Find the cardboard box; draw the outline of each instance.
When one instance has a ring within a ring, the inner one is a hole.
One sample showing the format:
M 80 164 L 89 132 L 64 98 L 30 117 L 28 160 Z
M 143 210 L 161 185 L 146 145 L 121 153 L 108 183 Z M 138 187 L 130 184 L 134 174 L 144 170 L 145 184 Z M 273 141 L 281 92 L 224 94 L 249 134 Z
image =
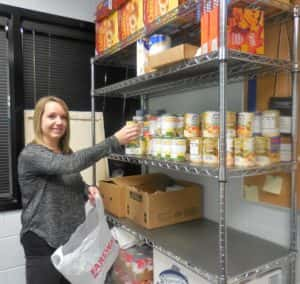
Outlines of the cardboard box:
M 143 28 L 144 24 L 143 23 L 143 1 L 137 0 L 129 0 L 128 2 L 121 7 L 118 11 L 119 36 L 120 41 L 125 40 L 125 39 L 139 30 Z
M 106 49 L 111 47 L 119 42 L 118 33 L 118 12 L 116 11 L 108 17 L 99 22 L 96 22 L 96 51 L 99 55 L 100 54 Z
M 154 272 L 154 283 L 178 283 L 201 284 L 207 284 L 212 283 L 203 278 L 199 275 L 180 264 L 171 258 L 161 253 L 161 252 L 154 248 L 153 252 Z M 282 271 L 281 269 L 277 269 L 269 272 L 260 277 L 246 282 L 248 284 L 257 284 L 282 283 L 283 279 Z
M 185 59 L 189 59 L 194 57 L 197 51 L 198 47 L 193 45 L 187 44 L 182 44 L 175 47 L 174 47 L 155 55 L 149 56 L 149 67 L 154 69 L 185 60 Z
M 143 0 L 144 19 L 144 23 L 145 25 L 149 25 L 151 23 L 159 17 L 164 15 L 170 11 L 176 8 L 180 5 L 187 1 L 185 0 Z
M 157 176 L 154 174 L 152 175 L 144 175 L 146 176 L 137 175 L 113 178 L 101 180 L 99 182 L 99 190 L 102 197 L 105 209 L 109 212 L 116 216 L 121 218 L 126 216 L 126 212 L 125 207 L 126 209 L 127 187 L 130 186 L 138 186 L 144 183 L 150 183 L 155 176 L 157 184 L 165 184 L 169 181 L 169 177 L 161 175 Z
M 127 187 L 126 196 L 126 217 L 127 217 L 136 223 L 146 228 L 150 229 L 178 223 L 191 220 L 198 219 L 202 216 L 202 193 L 201 188 L 198 184 L 190 183 L 190 182 L 174 180 L 163 174 L 140 175 L 140 181 L 139 185 L 131 186 Z M 175 184 L 180 187 L 180 189 L 166 191 L 166 188 Z
M 106 17 L 108 17 L 111 13 L 115 11 L 123 4 L 129 0 L 100 0 L 99 4 L 97 5 L 96 12 L 96 21 L 100 21 Z
M 257 54 L 264 54 L 264 12 L 256 9 L 240 8 L 235 7 L 231 11 L 228 18 L 227 38 L 228 40 L 228 48 L 250 53 Z

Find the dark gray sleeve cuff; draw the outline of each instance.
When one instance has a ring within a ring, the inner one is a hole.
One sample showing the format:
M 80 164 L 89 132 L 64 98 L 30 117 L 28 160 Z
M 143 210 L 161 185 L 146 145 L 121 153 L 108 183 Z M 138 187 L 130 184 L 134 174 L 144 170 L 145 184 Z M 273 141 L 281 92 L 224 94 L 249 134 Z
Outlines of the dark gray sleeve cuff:
M 117 138 L 114 135 L 110 137 L 109 138 L 111 142 L 110 147 L 110 153 L 118 153 L 122 152 L 122 147 L 119 142 Z

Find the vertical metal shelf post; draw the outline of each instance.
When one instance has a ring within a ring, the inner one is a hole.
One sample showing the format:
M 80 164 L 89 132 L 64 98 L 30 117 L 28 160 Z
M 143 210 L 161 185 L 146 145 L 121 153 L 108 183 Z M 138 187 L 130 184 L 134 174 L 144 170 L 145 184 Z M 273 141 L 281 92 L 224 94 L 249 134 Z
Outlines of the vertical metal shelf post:
M 91 66 L 91 118 L 92 122 L 91 124 L 92 130 L 91 128 L 92 140 L 92 145 L 94 146 L 96 143 L 95 124 L 95 79 L 94 75 L 95 71 L 94 66 L 94 58 L 91 58 L 90 62 Z M 96 166 L 95 162 L 92 166 L 92 177 L 93 185 L 96 185 Z
M 299 88 L 298 84 L 299 68 L 299 58 L 298 54 L 299 50 L 299 44 L 298 46 L 299 36 L 300 12 L 300 6 L 295 6 L 293 12 L 293 39 L 292 60 L 293 64 L 292 75 L 292 159 L 296 164 L 296 169 L 293 170 L 291 176 L 291 199 L 290 222 L 290 250 L 296 253 L 297 249 L 297 192 L 296 185 L 297 153 L 298 124 L 299 115 L 298 114 L 298 96 Z M 290 283 L 296 283 L 296 264 L 294 260 L 290 265 Z
M 149 104 L 148 97 L 146 95 L 142 95 L 140 98 L 140 106 L 142 111 L 144 112 L 144 111 L 148 112 L 149 108 Z M 147 174 L 149 173 L 149 169 L 148 166 L 144 165 L 143 166 L 142 164 L 141 169 L 142 174 Z
M 219 226 L 218 230 L 219 236 L 219 275 L 218 282 L 221 284 L 227 284 L 227 236 L 226 213 L 226 188 L 227 182 L 226 159 L 226 108 L 227 110 L 226 101 L 227 68 L 227 56 L 228 58 L 227 49 L 226 31 L 227 23 L 227 0 L 220 0 L 219 21 L 219 95 L 219 122 L 220 126 L 219 145 L 219 177 L 218 181 L 219 189 Z

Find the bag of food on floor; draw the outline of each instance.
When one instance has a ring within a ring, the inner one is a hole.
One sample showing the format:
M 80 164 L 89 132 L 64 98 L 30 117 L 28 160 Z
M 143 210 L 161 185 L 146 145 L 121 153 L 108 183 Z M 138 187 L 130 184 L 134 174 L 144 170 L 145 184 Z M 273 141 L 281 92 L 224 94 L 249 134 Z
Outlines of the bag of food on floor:
M 58 248 L 51 257 L 52 262 L 58 271 L 63 274 L 65 278 L 69 280 L 73 284 L 101 284 L 105 283 L 106 275 L 118 256 L 119 247 L 112 235 L 105 218 L 102 200 L 100 198 L 96 198 L 95 206 L 88 213 L 86 219 L 76 230 L 66 244 Z

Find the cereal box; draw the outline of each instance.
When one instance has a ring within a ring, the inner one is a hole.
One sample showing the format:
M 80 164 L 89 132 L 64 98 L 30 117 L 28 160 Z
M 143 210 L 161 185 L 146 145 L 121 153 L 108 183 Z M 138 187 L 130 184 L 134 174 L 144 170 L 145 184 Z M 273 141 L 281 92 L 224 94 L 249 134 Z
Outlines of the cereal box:
M 200 37 L 201 47 L 201 52 L 202 54 L 206 54 L 208 52 L 209 32 L 210 28 L 209 19 L 209 12 L 210 14 L 212 0 L 202 0 L 201 3 L 201 33 Z
M 178 5 L 184 4 L 183 3 L 187 0 L 144 0 L 144 9 L 144 21 L 145 25 L 147 25 L 153 22 L 154 20 L 170 11 L 178 7 Z
M 123 4 L 129 0 L 100 0 L 99 4 L 97 5 L 96 14 L 96 20 L 97 22 L 100 21 L 111 14 L 112 12 L 116 10 Z
M 233 8 L 230 13 L 228 19 L 228 34 L 227 32 L 228 40 L 228 48 L 250 53 L 257 54 L 264 54 L 264 12 L 260 10 L 255 9 L 241 8 Z
M 143 1 L 137 0 L 129 0 L 128 2 L 121 7 L 118 11 L 119 36 L 120 41 L 124 40 L 126 38 L 140 29 L 143 28 Z
M 116 11 L 108 17 L 99 22 L 96 22 L 96 50 L 98 54 L 99 54 L 105 50 L 105 49 L 109 48 L 118 43 L 119 39 L 118 38 L 118 12 Z

